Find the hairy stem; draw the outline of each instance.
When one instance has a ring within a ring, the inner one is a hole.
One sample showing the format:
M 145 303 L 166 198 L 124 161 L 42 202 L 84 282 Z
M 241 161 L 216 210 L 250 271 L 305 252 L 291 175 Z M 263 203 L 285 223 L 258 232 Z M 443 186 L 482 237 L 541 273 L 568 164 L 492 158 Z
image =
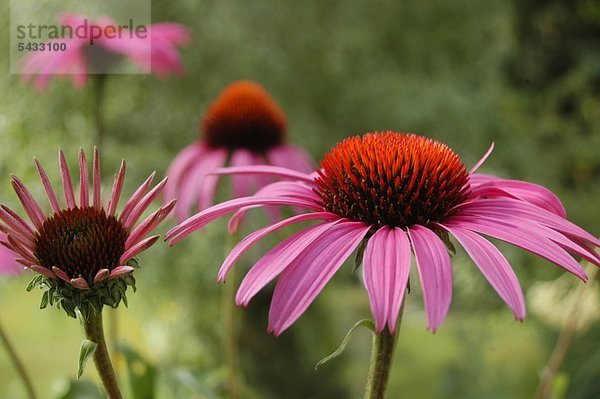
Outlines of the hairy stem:
M 364 398 L 367 399 L 384 399 L 393 359 L 396 343 L 399 332 L 404 305 L 402 305 L 398 318 L 398 322 L 394 336 L 386 327 L 381 333 L 373 335 L 373 344 L 368 377 Z
M 98 345 L 93 356 L 95 365 L 102 382 L 105 392 L 109 399 L 123 399 L 118 384 L 117 377 L 111 362 L 104 335 L 103 326 L 102 313 L 95 315 L 92 312 L 87 320 L 83 321 L 86 338 Z
M 13 365 L 27 392 L 29 399 L 36 399 L 37 397 L 32 383 L 27 373 L 25 368 L 16 351 L 12 345 L 8 337 L 3 328 L 2 324 L 0 322 L 0 340 L 2 344 L 5 348 L 9 357 L 9 358 Z

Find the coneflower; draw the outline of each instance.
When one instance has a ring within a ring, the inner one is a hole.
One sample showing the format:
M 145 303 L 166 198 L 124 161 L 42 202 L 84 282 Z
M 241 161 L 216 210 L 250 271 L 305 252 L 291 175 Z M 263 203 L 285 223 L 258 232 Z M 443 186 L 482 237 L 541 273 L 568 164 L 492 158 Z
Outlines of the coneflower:
M 316 220 L 321 222 L 289 237 L 270 251 L 252 267 L 242 282 L 236 296 L 237 305 L 246 306 L 259 291 L 278 276 L 269 314 L 269 331 L 279 335 L 300 317 L 344 262 L 357 248 L 362 247 L 362 273 L 375 322 L 374 354 L 366 397 L 382 397 L 391 363 L 396 331 L 409 276 L 411 261 L 414 255 L 421 283 L 429 328 L 434 332 L 446 317 L 452 297 L 452 273 L 449 234 L 456 238 L 519 321 L 525 317 L 525 304 L 519 283 L 508 261 L 484 235 L 503 240 L 551 261 L 583 280 L 587 278 L 581 266 L 571 255 L 576 255 L 600 266 L 600 258 L 591 250 L 600 244 L 594 236 L 565 219 L 565 211 L 559 199 L 548 190 L 535 184 L 474 173 L 491 151 L 468 172 L 456 153 L 444 144 L 418 135 L 387 132 L 346 139 L 329 152 L 316 172 L 305 174 L 287 169 L 267 166 L 222 169 L 219 173 L 272 175 L 286 177 L 292 181 L 274 183 L 265 187 L 253 196 L 227 201 L 198 213 L 170 231 L 166 238 L 173 244 L 220 216 L 234 211 L 233 222 L 251 208 L 272 205 L 287 205 L 310 210 L 247 235 L 229 254 L 220 270 L 218 280 L 222 282 L 241 255 L 264 236 L 283 227 L 303 221 Z
M 70 172 L 63 152 L 59 150 L 59 164 L 65 203 L 61 203 L 42 165 L 35 159 L 35 164 L 45 190 L 52 212 L 45 212 L 18 177 L 12 176 L 12 185 L 28 217 L 29 222 L 5 205 L 0 206 L 0 224 L 7 238 L 0 243 L 18 254 L 17 262 L 38 274 L 28 286 L 28 291 L 37 286 L 45 290 L 42 299 L 41 308 L 55 304 L 73 318 L 80 314 L 85 328 L 87 338 L 96 345 L 94 359 L 106 391 L 110 398 L 121 397 L 104 338 L 102 326 L 102 310 L 104 306 L 117 307 L 122 301 L 127 304 L 126 291 L 130 285 L 135 291 L 135 280 L 132 274 L 138 266 L 135 257 L 155 243 L 159 235 L 148 236 L 168 215 L 175 204 L 174 200 L 137 223 L 155 198 L 159 196 L 166 182 L 166 178 L 151 189 L 155 173 L 151 174 L 125 204 L 121 212 L 116 213 L 124 183 L 126 168 L 125 160 L 115 177 L 110 199 L 105 203 L 102 199 L 99 154 L 95 147 L 91 177 L 88 172 L 88 163 L 83 149 L 79 153 L 79 193 L 74 191 Z

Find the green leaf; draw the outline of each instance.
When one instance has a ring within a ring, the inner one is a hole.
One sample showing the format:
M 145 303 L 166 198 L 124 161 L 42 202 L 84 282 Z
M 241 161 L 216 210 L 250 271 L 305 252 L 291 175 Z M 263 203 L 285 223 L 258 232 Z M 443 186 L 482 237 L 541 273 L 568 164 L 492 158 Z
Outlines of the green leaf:
M 40 305 L 40 309 L 45 309 L 47 306 L 49 302 L 49 292 L 47 291 L 46 290 L 43 294 Z
M 57 399 L 105 399 L 105 397 L 99 390 L 93 382 L 86 380 L 69 380 L 66 388 L 64 393 L 57 397 Z
M 344 338 L 340 345 L 333 353 L 326 357 L 322 359 L 316 364 L 315 369 L 316 370 L 323 364 L 341 355 L 344 351 L 354 331 L 360 327 L 368 328 L 374 335 L 375 331 L 375 326 L 372 320 L 364 319 L 357 322 L 348 332 Z
M 79 355 L 78 368 L 77 375 L 77 379 L 79 379 L 83 373 L 86 365 L 91 356 L 95 353 L 97 347 L 96 343 L 88 339 L 84 339 L 81 345 Z
M 26 287 L 26 291 L 29 292 L 41 283 L 42 277 L 41 275 L 37 275 L 30 281 Z
M 132 392 L 132 397 L 135 399 L 151 399 L 155 397 L 155 385 L 157 378 L 157 371 L 155 366 L 150 363 L 129 346 L 122 344 L 118 346 L 118 351 L 123 354 L 126 360 L 130 384 Z

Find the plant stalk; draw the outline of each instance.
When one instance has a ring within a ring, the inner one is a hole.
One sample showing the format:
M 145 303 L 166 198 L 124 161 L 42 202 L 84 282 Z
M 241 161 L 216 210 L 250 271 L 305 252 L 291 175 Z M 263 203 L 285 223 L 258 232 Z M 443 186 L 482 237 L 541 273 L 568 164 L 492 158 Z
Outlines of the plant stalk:
M 222 345 L 225 356 L 225 360 L 227 372 L 227 394 L 230 399 L 238 399 L 240 396 L 240 376 L 238 350 L 239 350 L 237 318 L 238 312 L 235 301 L 237 277 L 236 269 L 235 267 L 229 272 L 222 300 L 223 318 L 223 326 Z M 226 253 L 239 241 L 239 234 L 236 233 L 227 238 L 225 247 Z
M 27 392 L 28 397 L 31 399 L 37 399 L 33 385 L 25 368 L 16 351 L 10 341 L 1 323 L 0 324 L 0 340 L 5 348 L 9 357 L 9 358 L 13 365 Z
M 93 117 L 94 117 L 96 141 L 95 146 L 96 144 L 101 151 L 103 148 L 105 133 L 104 108 L 105 91 L 107 75 L 103 74 L 94 74 L 93 77 L 94 91 L 93 96 L 94 94 Z
M 122 395 L 119 388 L 117 377 L 111 362 L 104 335 L 102 313 L 95 315 L 92 312 L 87 320 L 83 321 L 86 338 L 98 345 L 93 356 L 95 365 L 102 382 L 105 392 L 109 399 L 122 399 Z

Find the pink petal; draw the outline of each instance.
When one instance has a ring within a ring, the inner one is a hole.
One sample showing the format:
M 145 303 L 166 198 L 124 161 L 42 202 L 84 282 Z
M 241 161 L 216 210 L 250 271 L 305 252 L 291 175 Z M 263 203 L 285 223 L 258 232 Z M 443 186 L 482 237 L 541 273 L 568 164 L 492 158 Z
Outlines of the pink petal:
M 29 191 L 24 185 L 16 176 L 12 176 L 11 183 L 23 207 L 30 219 L 39 231 L 42 226 L 44 222 L 45 218 L 44 214 L 36 200 L 33 197 Z
M 371 310 L 376 322 L 376 330 L 379 334 L 387 325 L 391 333 L 395 332 L 398 316 L 406 288 L 410 272 L 411 254 L 410 241 L 404 232 L 398 228 L 391 229 L 387 227 L 382 227 L 369 238 L 363 259 L 363 278 L 370 300 Z
M 122 159 L 121 165 L 119 171 L 115 176 L 112 191 L 111 198 L 109 202 L 108 215 L 110 216 L 114 216 L 116 211 L 117 206 L 120 198 L 124 182 L 125 175 L 126 171 L 126 162 Z
M 140 241 L 163 221 L 170 213 L 176 204 L 176 200 L 172 200 L 172 201 L 149 216 L 133 230 L 127 239 L 125 246 L 126 250 L 130 248 L 136 244 Z
M 32 251 L 13 237 L 11 233 L 6 236 L 8 243 L 4 242 L 3 243 L 4 246 L 12 250 L 31 262 L 34 263 L 39 263 Z
M 526 314 L 524 297 L 518 280 L 512 268 L 506 259 L 497 248 L 488 241 L 477 234 L 465 229 L 454 227 L 451 228 L 442 226 L 456 238 L 473 260 L 482 273 L 498 294 L 502 299 L 512 310 L 516 319 L 520 320 L 524 319 Z
M 51 206 L 54 212 L 57 213 L 61 211 L 61 208 L 57 198 L 56 194 L 50 181 L 46 173 L 41 164 L 38 160 L 34 158 L 35 165 L 43 185 L 45 190 Z
M 419 273 L 423 294 L 425 307 L 428 319 L 428 327 L 435 332 L 444 320 L 449 309 L 452 297 L 452 275 L 451 262 L 445 245 L 439 237 L 432 231 L 422 226 L 416 225 L 408 227 L 408 234 L 410 238 L 415 256 Z
M 285 197 L 256 197 L 254 196 L 235 199 L 221 203 L 196 214 L 169 231 L 166 236 L 166 239 L 170 240 L 170 245 L 173 245 L 180 240 L 194 231 L 201 228 L 207 224 L 223 215 L 247 206 L 264 205 L 288 205 L 311 209 L 317 211 L 321 211 L 321 207 L 315 203 L 297 199 Z
M 213 204 L 214 200 L 215 193 L 218 185 L 219 177 L 214 175 L 205 175 L 203 178 L 204 183 L 202 185 L 199 189 L 198 198 L 198 210 L 205 209 Z M 224 165 L 227 159 L 228 155 L 226 151 L 220 151 L 215 154 L 214 162 L 210 167 L 218 168 Z
M 56 277 L 56 275 L 50 270 L 44 267 L 42 267 L 38 265 L 33 265 L 28 267 L 30 268 L 30 269 L 49 278 L 55 279 Z
M 71 278 L 61 269 L 57 267 L 53 266 L 52 269 L 53 273 L 58 277 L 69 284 L 71 282 Z
M 238 198 L 251 195 L 252 188 L 250 184 L 252 177 L 250 176 L 237 174 L 231 177 L 233 197 Z M 254 156 L 250 151 L 243 149 L 237 149 L 232 152 L 230 163 L 232 167 L 241 168 L 254 165 Z
M 227 274 L 244 253 L 265 236 L 277 230 L 289 225 L 303 221 L 324 219 L 325 220 L 331 220 L 337 218 L 336 215 L 326 212 L 316 212 L 312 213 L 302 214 L 284 220 L 256 231 L 242 239 L 230 252 L 224 262 L 219 271 L 218 278 L 218 282 L 221 283 L 225 282 Z
M 9 208 L 4 205 L 0 205 L 0 219 L 8 226 L 22 235 L 30 238 L 33 242 L 34 231 L 30 225 L 17 214 Z
M 494 148 L 495 144 L 494 145 L 493 141 L 489 148 L 484 155 L 472 168 L 469 173 L 470 175 L 474 174 L 476 170 L 478 170 L 480 166 L 484 163 L 491 154 Z
M 300 172 L 309 173 L 313 172 L 316 168 L 316 167 L 312 159 L 302 148 L 291 145 L 281 145 L 270 150 L 267 154 L 267 158 L 272 165 L 292 169 Z
M 98 151 L 98 147 L 94 146 L 93 161 L 93 204 L 94 208 L 98 209 L 98 210 L 102 208 L 101 197 L 101 169 L 99 155 Z
M 88 169 L 87 160 L 83 149 L 80 149 L 79 153 L 79 157 L 80 183 L 80 207 L 84 208 L 89 206 L 89 184 Z
M 147 249 L 153 245 L 157 241 L 160 236 L 156 235 L 147 238 L 139 242 L 127 250 L 121 257 L 119 261 L 120 264 L 124 264 L 128 261 Z M 112 272 L 111 275 L 112 277 Z
M 213 174 L 221 175 L 228 174 L 267 175 L 277 177 L 285 178 L 289 180 L 297 180 L 309 183 L 314 184 L 314 179 L 307 174 L 295 171 L 291 169 L 281 167 L 265 165 L 254 166 L 221 168 L 214 171 Z
M 129 275 L 134 272 L 135 268 L 130 266 L 124 265 L 120 266 L 119 266 L 112 270 L 109 276 L 109 279 L 114 279 L 122 277 Z
M 96 274 L 93 281 L 93 284 L 96 284 L 102 281 L 103 281 L 109 277 L 110 273 L 109 269 L 100 269 Z
M 334 225 L 303 251 L 300 255 L 295 257 L 289 266 L 282 273 L 276 285 L 273 296 L 269 313 L 269 330 L 278 336 L 301 316 L 344 262 L 357 247 L 370 229 L 370 225 L 360 222 L 343 222 Z
M 81 289 L 89 289 L 89 286 L 87 282 L 84 278 L 80 277 L 73 279 L 70 280 L 70 284 L 75 287 Z
M 166 176 L 162 181 L 157 184 L 152 190 L 145 195 L 133 209 L 127 218 L 124 222 L 124 227 L 128 230 L 132 228 L 139 219 L 143 213 L 149 206 L 160 194 L 166 183 L 168 179 Z
M 135 207 L 147 192 L 152 183 L 155 176 L 156 176 L 156 172 L 152 172 L 150 175 L 134 193 L 126 203 L 123 209 L 119 218 L 120 221 L 123 222 L 127 219 Z
M 174 159 L 168 169 L 166 174 L 170 179 L 165 187 L 164 194 L 165 202 L 177 198 L 180 186 L 183 178 L 196 161 L 198 161 L 204 152 L 204 146 L 200 143 L 196 142 L 184 148 Z
M 59 162 L 61 177 L 65 194 L 65 196 L 68 208 L 72 209 L 76 207 L 73 189 L 72 183 L 68 166 L 62 148 L 59 151 Z

